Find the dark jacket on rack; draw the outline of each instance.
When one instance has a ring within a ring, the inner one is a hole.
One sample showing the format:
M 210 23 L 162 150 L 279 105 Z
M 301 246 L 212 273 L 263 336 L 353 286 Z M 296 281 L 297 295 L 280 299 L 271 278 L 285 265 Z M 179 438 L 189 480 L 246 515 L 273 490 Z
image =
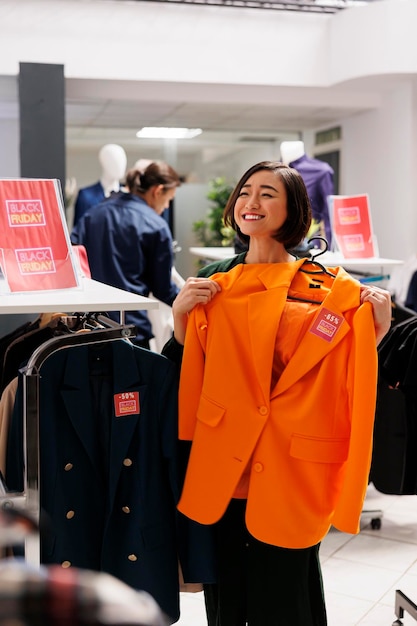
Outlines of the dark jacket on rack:
M 417 315 L 410 310 L 398 307 L 401 315 L 408 311 L 408 317 L 395 324 L 395 309 L 393 325 L 378 347 L 379 361 L 379 371 L 377 400 L 374 433 L 374 442 L 370 478 L 377 490 L 383 493 L 402 495 L 417 495 L 417 365 Z
M 406 298 L 405 305 L 406 307 L 411 309 L 417 313 L 417 271 L 415 271 L 412 276 L 409 285 Z
M 177 466 L 177 380 L 175 366 L 165 357 L 137 347 L 122 339 L 116 341 L 68 347 L 57 351 L 48 357 L 40 368 L 39 391 L 40 438 L 40 498 L 42 510 L 48 519 L 49 531 L 43 533 L 41 543 L 41 562 L 108 572 L 133 587 L 149 592 L 173 622 L 179 615 L 178 570 L 176 527 L 176 503 L 179 493 Z M 23 486 L 22 423 L 22 381 L 21 375 L 8 445 L 6 480 L 9 489 L 21 491 Z

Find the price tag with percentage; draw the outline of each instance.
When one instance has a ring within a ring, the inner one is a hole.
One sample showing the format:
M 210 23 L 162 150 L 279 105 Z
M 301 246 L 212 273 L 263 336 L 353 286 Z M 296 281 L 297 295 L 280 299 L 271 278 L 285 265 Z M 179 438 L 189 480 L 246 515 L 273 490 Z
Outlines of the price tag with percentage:
M 328 309 L 322 308 L 309 331 L 329 342 L 333 341 L 344 320 L 342 316 L 334 313 Z
M 114 399 L 115 413 L 116 417 L 120 417 L 130 415 L 136 415 L 140 414 L 140 409 L 139 392 L 122 392 L 124 393 L 115 394 Z

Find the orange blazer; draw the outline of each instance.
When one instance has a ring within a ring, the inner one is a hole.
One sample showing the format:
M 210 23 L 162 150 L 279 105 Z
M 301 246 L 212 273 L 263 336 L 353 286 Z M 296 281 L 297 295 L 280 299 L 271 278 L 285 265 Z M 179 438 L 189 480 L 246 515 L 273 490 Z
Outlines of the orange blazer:
M 223 288 L 207 306 L 197 306 L 189 315 L 181 373 L 179 396 L 179 437 L 193 442 L 182 494 L 178 507 L 185 515 L 203 524 L 213 524 L 223 516 L 246 465 L 251 464 L 246 514 L 247 526 L 252 535 L 263 542 L 289 548 L 304 548 L 320 542 L 332 525 L 344 532 L 357 533 L 367 485 L 371 454 L 377 379 L 377 354 L 372 309 L 370 303 L 360 304 L 360 284 L 342 268 L 330 268 L 336 278 L 320 273 L 320 282 L 302 271 L 306 259 L 290 263 L 274 264 L 238 265 L 228 272 L 211 276 Z M 303 299 L 317 298 L 322 303 L 305 305 L 310 314 L 308 325 L 291 327 L 291 318 L 286 332 L 298 332 L 295 349 L 276 384 L 270 389 L 273 354 L 281 317 L 290 294 Z

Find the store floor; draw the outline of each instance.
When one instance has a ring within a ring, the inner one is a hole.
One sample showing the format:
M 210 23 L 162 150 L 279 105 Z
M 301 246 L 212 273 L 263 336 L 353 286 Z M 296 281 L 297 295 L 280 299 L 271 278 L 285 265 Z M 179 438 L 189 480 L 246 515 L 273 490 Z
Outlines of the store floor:
M 391 626 L 395 618 L 395 590 L 399 589 L 414 602 L 417 603 L 417 496 L 389 496 L 380 493 L 370 484 L 364 508 L 364 511 L 381 509 L 383 513 L 380 530 L 371 529 L 371 517 L 365 513 L 362 518 L 361 532 L 354 536 L 345 534 L 332 530 L 324 540 L 321 549 L 321 557 L 328 614 L 328 626 Z M 206 626 L 203 593 L 181 595 L 181 617 L 177 625 L 182 626 Z M 417 626 L 417 622 L 406 612 L 402 620 L 404 626 Z

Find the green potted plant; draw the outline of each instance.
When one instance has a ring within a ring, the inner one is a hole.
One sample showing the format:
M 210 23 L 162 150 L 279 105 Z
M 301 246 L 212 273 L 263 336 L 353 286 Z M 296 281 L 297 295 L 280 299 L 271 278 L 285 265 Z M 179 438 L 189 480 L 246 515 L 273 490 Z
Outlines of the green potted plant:
M 211 203 L 210 209 L 208 209 L 206 217 L 193 223 L 193 230 L 200 244 L 206 247 L 210 247 L 229 246 L 233 244 L 234 232 L 231 228 L 224 226 L 223 214 L 227 201 L 234 187 L 232 184 L 227 183 L 225 178 L 219 177 L 209 181 L 209 190 L 206 196 Z

